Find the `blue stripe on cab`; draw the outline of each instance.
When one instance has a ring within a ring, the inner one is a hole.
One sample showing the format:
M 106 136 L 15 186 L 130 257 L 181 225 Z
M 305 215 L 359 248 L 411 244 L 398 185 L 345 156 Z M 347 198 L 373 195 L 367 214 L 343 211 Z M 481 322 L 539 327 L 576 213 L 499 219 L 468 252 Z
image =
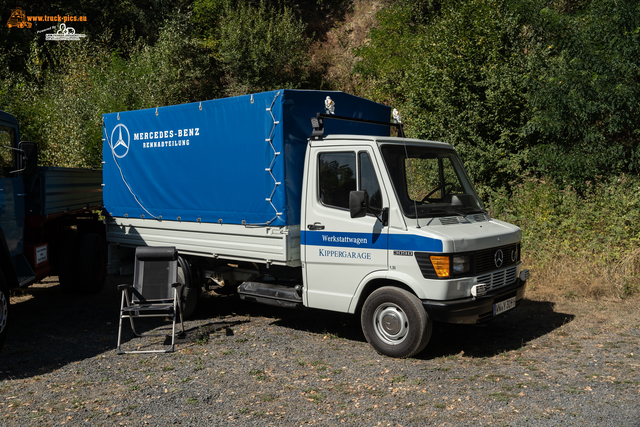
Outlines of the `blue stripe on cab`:
M 409 251 L 432 252 L 443 252 L 443 244 L 441 240 L 435 239 L 429 237 L 410 234 L 389 234 L 389 250 L 402 250 Z
M 442 241 L 428 237 L 409 234 L 388 234 L 388 246 L 385 234 L 363 233 L 353 233 L 318 231 L 307 231 L 305 230 L 301 232 L 301 245 L 332 247 L 378 249 L 431 252 L 443 252 L 443 245 Z

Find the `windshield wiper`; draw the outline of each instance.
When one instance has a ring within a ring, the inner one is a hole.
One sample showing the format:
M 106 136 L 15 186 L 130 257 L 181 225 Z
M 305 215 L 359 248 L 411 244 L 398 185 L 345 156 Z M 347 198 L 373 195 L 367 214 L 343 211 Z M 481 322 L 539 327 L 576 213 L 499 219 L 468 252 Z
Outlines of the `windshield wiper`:
M 487 214 L 487 211 L 479 208 L 478 207 L 468 206 L 452 206 L 451 209 L 453 210 L 466 212 L 466 214 L 483 213 Z

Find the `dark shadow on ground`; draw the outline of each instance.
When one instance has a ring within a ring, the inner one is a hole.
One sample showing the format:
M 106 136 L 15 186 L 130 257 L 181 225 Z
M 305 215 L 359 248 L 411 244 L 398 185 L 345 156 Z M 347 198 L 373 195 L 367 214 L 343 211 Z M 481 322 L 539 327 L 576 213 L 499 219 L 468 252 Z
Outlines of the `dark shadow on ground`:
M 467 356 L 481 358 L 494 356 L 503 352 L 517 349 L 534 340 L 551 332 L 574 319 L 575 315 L 554 311 L 554 303 L 535 301 L 525 299 L 513 310 L 498 317 L 484 326 L 466 325 L 458 325 L 439 323 L 434 324 L 433 335 L 427 347 L 417 358 L 422 359 L 429 359 L 463 353 Z M 314 310 L 294 310 L 242 302 L 234 296 L 226 296 L 224 304 L 215 304 L 218 315 L 260 316 L 274 319 L 272 324 L 306 332 L 323 335 L 327 334 L 354 341 L 365 342 L 358 316 Z
M 535 301 L 524 299 L 515 309 L 500 316 L 485 326 L 438 324 L 434 327 L 434 332 L 428 347 L 417 357 L 421 359 L 429 359 L 457 354 L 464 352 L 464 356 L 481 358 L 494 356 L 506 351 L 516 350 L 523 347 L 528 343 L 553 331 L 565 324 L 573 321 L 575 315 L 553 311 L 555 303 L 544 301 Z
M 30 299 L 12 304 L 10 308 L 9 332 L 0 356 L 0 380 L 8 378 L 25 378 L 50 372 L 68 364 L 116 350 L 121 292 L 117 290 L 117 283 L 131 283 L 133 276 L 108 276 L 106 285 L 98 295 L 77 295 L 65 293 L 53 278 L 44 279 L 44 286 L 38 285 L 12 291 L 13 295 L 21 296 L 30 295 Z M 176 344 L 183 345 L 194 343 L 205 334 L 232 331 L 232 327 L 246 320 L 230 321 L 218 317 L 216 306 L 224 306 L 225 300 L 217 300 L 207 308 L 206 301 L 198 301 L 203 310 L 197 309 L 195 319 L 205 316 L 212 322 L 199 326 L 185 325 L 185 336 L 176 339 Z M 139 332 L 154 331 L 168 334 L 168 340 L 161 334 L 158 343 L 162 345 L 170 342 L 171 323 L 158 318 L 135 323 Z M 128 345 L 138 346 L 127 319 L 124 319 L 122 342 L 124 349 Z
M 95 356 L 115 349 L 118 329 L 118 316 L 121 294 L 116 288 L 118 283 L 127 283 L 128 277 L 110 277 L 102 292 L 96 295 L 66 295 L 55 282 L 50 282 L 48 287 L 33 287 L 26 290 L 33 298 L 11 306 L 9 333 L 0 357 L 0 379 L 30 377 L 52 371 L 64 365 Z M 524 300 L 518 307 L 483 327 L 459 325 L 436 324 L 431 341 L 426 349 L 416 358 L 429 359 L 461 353 L 473 357 L 490 357 L 506 351 L 517 349 L 573 320 L 574 315 L 554 312 L 554 303 Z M 207 293 L 200 298 L 196 312 L 188 321 L 196 321 L 187 326 L 187 334 L 176 342 L 184 345 L 222 331 L 233 333 L 233 326 L 250 321 L 252 317 L 262 317 L 270 320 L 271 324 L 295 330 L 361 342 L 365 341 L 360 326 L 360 319 L 356 316 L 317 310 L 298 310 L 274 307 L 241 301 L 236 295 L 224 296 Z M 123 343 L 132 338 L 130 328 L 124 327 Z
M 115 347 L 120 299 L 120 295 L 115 287 L 106 287 L 97 295 L 77 295 L 65 293 L 52 279 L 44 279 L 47 287 L 33 286 L 23 290 L 11 291 L 16 295 L 33 295 L 29 300 L 10 305 L 9 330 L 4 347 L 0 353 L 0 379 L 27 377 L 47 373 L 69 363 L 98 355 Z

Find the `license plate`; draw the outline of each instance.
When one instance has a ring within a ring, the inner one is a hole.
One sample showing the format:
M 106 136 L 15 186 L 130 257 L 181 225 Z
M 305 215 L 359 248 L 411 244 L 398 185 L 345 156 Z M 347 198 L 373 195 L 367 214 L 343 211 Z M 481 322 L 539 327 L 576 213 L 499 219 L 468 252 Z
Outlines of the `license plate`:
M 504 301 L 502 301 L 493 305 L 493 315 L 495 316 L 514 308 L 516 305 L 516 297 L 512 297 Z

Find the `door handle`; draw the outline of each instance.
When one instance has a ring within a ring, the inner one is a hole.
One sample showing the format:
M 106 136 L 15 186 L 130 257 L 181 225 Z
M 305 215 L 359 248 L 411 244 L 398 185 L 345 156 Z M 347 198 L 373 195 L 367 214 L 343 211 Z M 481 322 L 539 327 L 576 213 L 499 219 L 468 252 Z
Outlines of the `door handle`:
M 309 230 L 324 230 L 325 228 L 325 226 L 318 222 L 313 223 L 315 224 L 310 224 L 307 226 Z

